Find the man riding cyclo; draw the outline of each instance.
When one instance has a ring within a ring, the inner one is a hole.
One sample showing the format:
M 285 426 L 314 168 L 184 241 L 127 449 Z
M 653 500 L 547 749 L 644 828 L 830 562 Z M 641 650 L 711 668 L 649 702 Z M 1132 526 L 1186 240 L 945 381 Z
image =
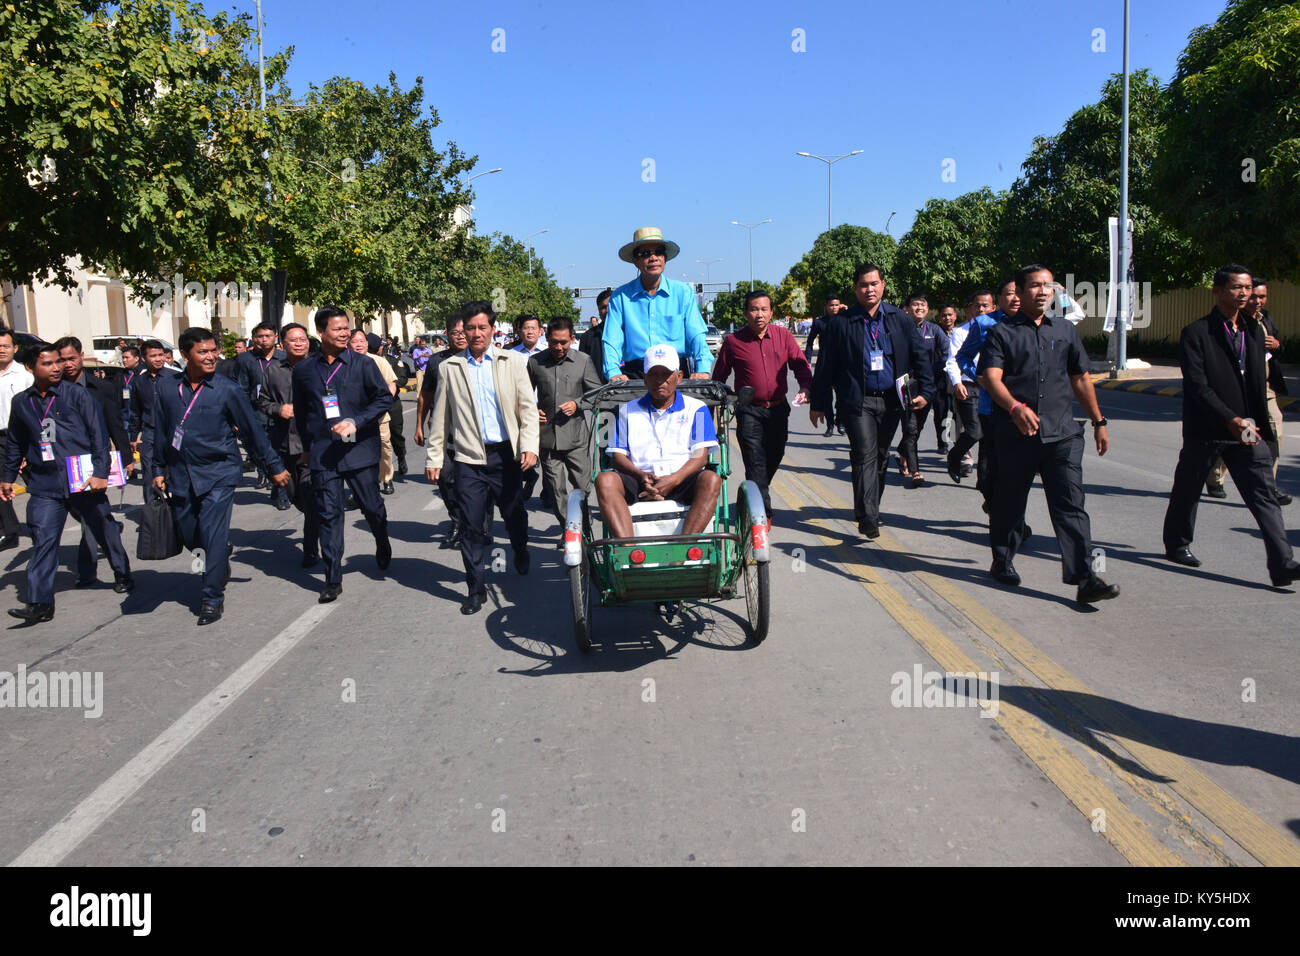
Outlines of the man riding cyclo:
M 670 500 L 691 506 L 681 533 L 694 534 L 702 533 L 712 520 L 722 483 L 717 473 L 706 469 L 710 449 L 719 447 L 711 409 L 703 401 L 677 391 L 683 376 L 679 352 L 670 345 L 660 344 L 649 347 L 639 362 L 647 389 L 644 396 L 627 402 L 619 409 L 607 450 L 614 467 L 599 474 L 595 484 L 602 517 L 615 538 L 633 537 L 633 521 L 629 506 L 637 502 Z

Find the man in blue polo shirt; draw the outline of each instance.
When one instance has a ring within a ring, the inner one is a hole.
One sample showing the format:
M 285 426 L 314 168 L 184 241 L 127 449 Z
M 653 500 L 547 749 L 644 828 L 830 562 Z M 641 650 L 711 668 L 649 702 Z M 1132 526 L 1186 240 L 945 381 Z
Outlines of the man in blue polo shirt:
M 711 520 L 722 482 L 716 473 L 705 469 L 710 448 L 719 446 L 711 413 L 705 403 L 676 391 L 682 377 L 678 352 L 670 345 L 654 345 L 645 352 L 643 361 L 647 394 L 620 408 L 608 449 L 615 467 L 598 475 L 595 487 L 603 518 L 616 538 L 632 537 L 633 529 L 629 505 L 640 500 L 671 500 L 692 505 L 683 526 L 683 534 L 700 534 Z
M 678 244 L 665 240 L 659 228 L 647 227 L 635 231 L 633 240 L 618 251 L 623 261 L 635 264 L 639 272 L 638 277 L 615 290 L 610 301 L 609 312 L 602 327 L 603 365 L 606 378 L 611 381 L 642 377 L 642 357 L 651 345 L 666 344 L 693 363 L 692 378 L 708 379 L 713 365 L 713 357 L 706 341 L 706 327 L 700 314 L 694 291 L 687 283 L 667 278 L 664 274 L 665 264 L 679 253 Z

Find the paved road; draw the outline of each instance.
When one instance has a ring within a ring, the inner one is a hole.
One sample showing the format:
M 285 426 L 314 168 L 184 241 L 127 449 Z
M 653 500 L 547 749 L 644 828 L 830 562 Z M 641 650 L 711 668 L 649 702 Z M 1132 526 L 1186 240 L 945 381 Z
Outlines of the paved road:
M 490 606 L 470 620 L 457 613 L 463 587 L 458 555 L 433 546 L 444 512 L 422 477 L 403 482 L 389 504 L 396 555 L 387 576 L 376 571 L 372 540 L 354 511 L 342 600 L 317 606 L 321 577 L 297 568 L 296 512 L 275 512 L 251 486 L 237 494 L 234 572 L 222 623 L 195 627 L 198 580 L 186 556 L 138 567 L 134 595 L 75 591 L 63 571 L 54 624 L 6 631 L 0 670 L 103 672 L 103 716 L 67 709 L 0 709 L 0 860 L 68 864 L 743 863 L 1295 865 L 1300 859 L 1300 744 L 1293 693 L 1300 680 L 1296 621 L 1300 594 L 1268 586 L 1262 544 L 1238 496 L 1202 505 L 1195 571 L 1163 561 L 1158 530 L 1179 442 L 1176 399 L 1105 391 L 1114 445 L 1104 460 L 1090 451 L 1084 463 L 1094 536 L 1122 598 L 1088 611 L 1073 606 L 1037 488 L 1027 517 L 1037 533 L 1018 565 L 1025 584 L 1014 593 L 993 584 L 979 498 L 969 482 L 955 487 L 941 470 L 931 433 L 922 441 L 922 465 L 934 482 L 914 492 L 892 483 L 884 496 L 885 535 L 868 545 L 849 522 L 846 440 L 821 438 L 797 411 L 789 467 L 777 482 L 772 635 L 759 647 L 745 643 L 743 600 L 692 610 L 674 626 L 639 608 L 597 610 L 598 648 L 590 657 L 575 651 L 553 520 L 533 502 L 534 571 L 492 573 Z M 997 698 L 981 709 L 960 684 L 929 706 L 894 706 L 928 672 L 996 672 Z M 5 606 L 15 606 L 27 548 L 4 553 Z M 1300 489 L 1300 443 L 1288 437 L 1283 483 Z M 128 503 L 126 542 L 134 550 L 134 510 Z M 68 528 L 63 559 L 70 563 L 76 533 Z

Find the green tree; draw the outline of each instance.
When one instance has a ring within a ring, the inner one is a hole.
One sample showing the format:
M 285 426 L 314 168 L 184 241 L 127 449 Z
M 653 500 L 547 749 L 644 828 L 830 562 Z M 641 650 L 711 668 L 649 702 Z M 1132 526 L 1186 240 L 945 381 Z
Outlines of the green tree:
M 1161 206 L 1169 218 L 1193 237 L 1203 266 L 1212 268 L 1227 261 L 1240 261 L 1268 276 L 1300 279 L 1300 3 L 1271 0 L 1232 0 L 1215 23 L 1193 30 L 1170 85 L 1159 167 Z
M 1012 263 L 1000 240 L 1000 222 L 1006 202 L 1006 192 L 994 193 L 988 186 L 951 199 L 931 199 L 919 210 L 911 228 L 900 241 L 891 295 L 900 301 L 907 295 L 917 291 L 927 294 L 933 307 L 943 300 L 961 302 L 974 288 L 991 287 L 1007 275 Z
M 755 280 L 752 285 L 747 281 L 739 281 L 732 292 L 719 292 L 713 300 L 714 305 L 712 323 L 720 329 L 724 330 L 744 324 L 743 306 L 744 298 L 751 288 L 768 294 L 774 303 L 774 314 L 777 300 L 777 289 L 763 280 Z
M 852 302 L 853 273 L 859 265 L 870 262 L 886 271 L 887 299 L 898 288 L 889 280 L 897 259 L 897 242 L 890 236 L 864 227 L 845 224 L 824 232 L 817 237 L 812 248 L 789 272 L 787 277 L 795 286 L 808 290 L 809 313 L 818 315 L 827 295 L 835 295 Z
M 183 264 L 196 249 L 237 228 L 266 173 L 258 121 L 248 111 L 234 112 L 228 94 L 232 76 L 248 70 L 249 16 L 207 15 L 186 0 L 126 0 L 119 4 L 72 0 L 32 0 L 0 8 L 0 274 L 16 282 L 53 281 L 70 288 L 74 276 L 66 260 L 76 257 L 133 274 L 164 274 Z
M 1075 111 L 1057 136 L 1036 138 L 1019 177 L 1010 188 L 998 245 L 1009 253 L 1010 264 L 1043 263 L 1063 280 L 1071 272 L 1081 281 L 1105 282 L 1109 275 L 1108 217 L 1118 216 L 1122 92 L 1121 77 L 1112 77 L 1104 86 L 1100 101 Z M 1150 281 L 1155 292 L 1198 283 L 1206 273 L 1203 253 L 1167 220 L 1152 170 L 1163 134 L 1166 93 L 1148 70 L 1131 75 L 1129 214 L 1134 223 L 1135 272 L 1138 282 Z

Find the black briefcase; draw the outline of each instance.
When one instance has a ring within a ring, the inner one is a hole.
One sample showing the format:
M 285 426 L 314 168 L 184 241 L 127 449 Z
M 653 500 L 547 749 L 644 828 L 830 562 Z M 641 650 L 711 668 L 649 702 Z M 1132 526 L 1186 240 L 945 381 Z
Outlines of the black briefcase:
M 184 548 L 177 530 L 170 506 L 166 498 L 151 490 L 142 509 L 137 541 L 137 560 L 164 560 L 178 555 Z

